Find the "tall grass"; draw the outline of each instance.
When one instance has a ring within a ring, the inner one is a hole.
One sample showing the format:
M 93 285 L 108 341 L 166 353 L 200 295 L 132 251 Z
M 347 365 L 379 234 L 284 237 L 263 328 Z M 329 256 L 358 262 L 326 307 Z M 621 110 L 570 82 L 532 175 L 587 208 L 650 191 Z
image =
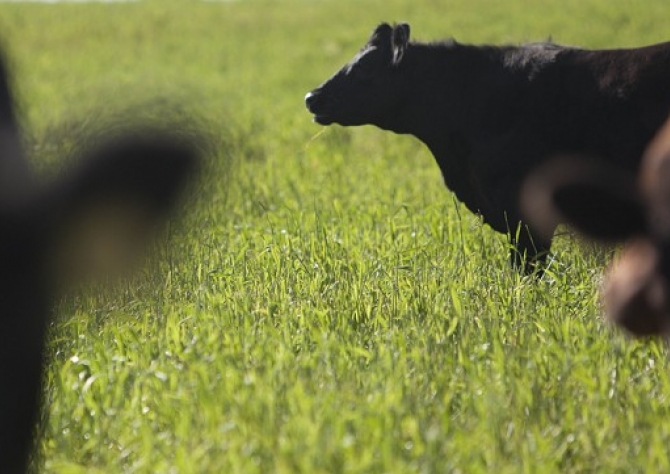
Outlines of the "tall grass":
M 1 34 L 11 55 L 26 137 L 38 167 L 58 166 L 64 138 L 101 109 L 112 112 L 148 99 L 179 101 L 208 122 L 222 145 L 194 204 L 151 264 L 135 280 L 107 293 L 84 289 L 62 300 L 51 331 L 50 360 L 45 382 L 45 406 L 37 466 L 45 472 L 260 472 L 468 472 L 665 472 L 668 466 L 670 382 L 666 348 L 660 343 L 631 341 L 603 323 L 597 296 L 602 271 L 612 252 L 584 249 L 570 235 L 559 237 L 548 273 L 540 282 L 509 270 L 507 240 L 485 226 L 446 191 L 431 155 L 417 140 L 372 129 L 318 128 L 304 109 L 302 97 L 353 55 L 379 21 L 410 21 L 413 36 L 429 40 L 451 35 L 463 42 L 517 42 L 546 39 L 592 47 L 634 46 L 667 39 L 667 2 L 548 1 L 314 0 L 246 1 L 218 3 L 161 0 L 127 4 L 0 5 Z

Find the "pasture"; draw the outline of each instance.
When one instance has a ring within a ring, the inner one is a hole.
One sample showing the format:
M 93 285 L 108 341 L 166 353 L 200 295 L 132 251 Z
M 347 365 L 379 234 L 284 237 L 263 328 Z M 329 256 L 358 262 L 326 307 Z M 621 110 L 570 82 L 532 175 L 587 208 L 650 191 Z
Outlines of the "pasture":
M 545 0 L 448 0 L 296 0 L 216 2 L 154 0 L 133 3 L 81 4 L 0 3 L 0 32 L 12 62 L 25 137 L 37 167 L 46 174 L 57 168 L 70 136 L 96 119 L 97 109 L 109 113 L 145 102 L 148 109 L 165 98 L 181 101 L 206 121 L 222 146 L 189 212 L 143 273 L 108 294 L 85 287 L 61 300 L 50 333 L 43 419 L 35 462 L 38 471 L 58 473 L 201 473 L 664 472 L 670 470 L 670 375 L 666 345 L 629 339 L 603 322 L 598 296 L 602 272 L 614 251 L 587 248 L 567 233 L 556 240 L 547 274 L 539 281 L 509 269 L 507 242 L 454 200 L 444 187 L 433 157 L 418 141 L 372 128 L 320 128 L 305 109 L 302 97 L 350 59 L 380 21 L 409 21 L 415 39 L 428 40 L 451 36 L 465 43 L 514 43 L 547 39 L 587 47 L 629 47 L 670 40 L 665 1 Z

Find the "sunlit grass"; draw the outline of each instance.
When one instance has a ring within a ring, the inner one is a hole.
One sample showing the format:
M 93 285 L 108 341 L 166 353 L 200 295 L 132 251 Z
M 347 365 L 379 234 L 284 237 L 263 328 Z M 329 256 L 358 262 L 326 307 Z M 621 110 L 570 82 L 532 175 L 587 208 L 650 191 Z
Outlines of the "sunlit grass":
M 519 42 L 544 39 L 595 47 L 631 46 L 668 39 L 666 2 L 544 1 L 245 1 L 231 3 L 158 2 L 118 5 L 1 5 L 0 26 L 12 59 L 27 140 L 40 166 L 56 157 L 41 153 L 40 144 L 53 144 L 96 110 L 120 108 L 157 97 L 186 101 L 190 109 L 207 119 L 225 147 L 211 165 L 199 199 L 158 252 L 163 257 L 126 285 L 105 294 L 83 290 L 62 300 L 52 332 L 39 465 L 47 472 L 308 472 L 667 472 L 669 371 L 666 349 L 660 344 L 632 342 L 604 324 L 597 296 L 602 270 L 612 252 L 583 249 L 569 236 L 559 237 L 547 275 L 539 282 L 508 269 L 506 239 L 486 227 L 447 193 L 432 157 L 418 141 L 369 128 L 321 130 L 304 109 L 302 97 L 350 58 L 379 21 L 409 21 L 415 37 L 429 39 L 453 35 L 461 42 Z

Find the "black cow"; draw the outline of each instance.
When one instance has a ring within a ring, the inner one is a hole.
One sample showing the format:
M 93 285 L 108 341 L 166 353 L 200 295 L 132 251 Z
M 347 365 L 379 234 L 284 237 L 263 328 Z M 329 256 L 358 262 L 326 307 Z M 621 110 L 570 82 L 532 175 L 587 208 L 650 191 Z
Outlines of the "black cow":
M 410 25 L 400 24 L 393 27 L 385 23 L 377 27 L 368 41 L 354 58 L 331 78 L 306 96 L 306 103 L 316 122 L 325 125 L 336 123 L 347 126 L 369 124 L 398 133 L 414 135 L 427 145 L 437 160 L 446 184 L 470 210 L 481 214 L 485 222 L 500 233 L 510 232 L 516 251 L 512 251 L 512 262 L 519 266 L 525 253 L 531 261 L 544 260 L 552 238 L 540 236 L 532 226 L 517 226 L 523 221 L 519 209 L 519 190 L 524 179 L 534 167 L 558 153 L 587 154 L 609 162 L 630 172 L 636 172 L 644 148 L 662 124 L 670 108 L 670 43 L 635 49 L 607 50 L 587 50 L 544 43 L 515 46 L 471 46 L 450 40 L 432 43 L 409 42 Z
M 0 60 L 0 473 L 22 473 L 27 468 L 39 405 L 46 330 L 53 298 L 66 283 L 124 266 L 175 203 L 176 198 L 199 161 L 199 145 L 180 134 L 157 129 L 115 134 L 89 151 L 83 162 L 49 185 L 40 185 L 32 174 L 22 152 L 4 63 Z
M 629 242 L 624 251 L 608 273 L 604 294 L 605 309 L 609 318 L 637 336 L 670 335 L 670 119 L 647 149 L 637 181 L 631 176 L 608 164 L 564 158 L 551 161 L 532 173 L 522 191 L 523 209 L 532 225 L 548 236 L 559 222 L 567 222 L 591 239 L 606 242 Z

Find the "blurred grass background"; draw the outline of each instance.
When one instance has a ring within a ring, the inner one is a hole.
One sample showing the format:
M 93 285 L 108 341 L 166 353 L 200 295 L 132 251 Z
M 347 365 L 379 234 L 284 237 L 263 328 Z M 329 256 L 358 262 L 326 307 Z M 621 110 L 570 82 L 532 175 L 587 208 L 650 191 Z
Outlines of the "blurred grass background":
M 669 378 L 666 347 L 658 342 L 632 342 L 603 323 L 597 296 L 602 270 L 613 252 L 585 249 L 569 236 L 559 237 L 547 276 L 541 281 L 521 277 L 507 267 L 507 242 L 459 204 L 444 187 L 432 156 L 417 140 L 372 128 L 319 128 L 304 108 L 303 97 L 353 56 L 379 21 L 408 21 L 416 39 L 430 40 L 451 36 L 464 43 L 516 43 L 547 39 L 587 47 L 629 47 L 667 40 L 668 5 L 665 1 L 567 1 L 297 0 L 214 2 L 160 0 L 118 4 L 0 4 L 0 32 L 11 61 L 26 143 L 39 170 L 59 169 L 71 138 L 106 114 L 157 103 L 177 103 L 206 123 L 220 146 L 195 203 L 146 271 L 111 293 L 85 289 L 63 298 L 52 331 L 44 413 L 36 466 L 42 472 L 398 473 L 403 472 L 667 472 Z

